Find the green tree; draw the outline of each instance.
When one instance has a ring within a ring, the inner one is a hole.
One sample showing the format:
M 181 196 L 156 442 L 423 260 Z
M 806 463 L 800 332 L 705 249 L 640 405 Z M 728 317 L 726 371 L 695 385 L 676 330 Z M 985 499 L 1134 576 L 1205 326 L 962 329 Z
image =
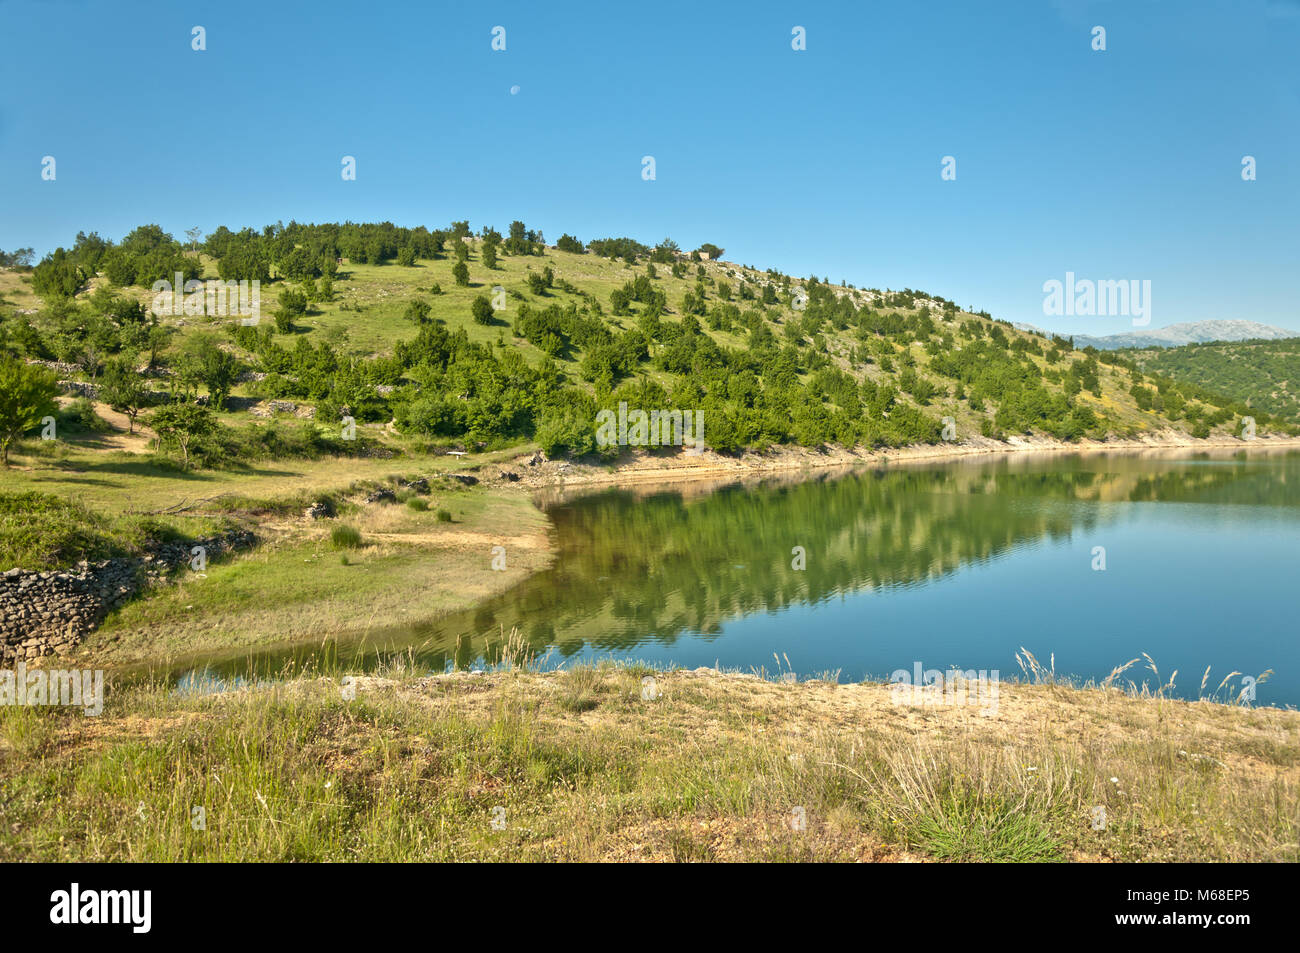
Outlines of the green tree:
M 32 277 L 32 288 L 41 297 L 72 297 L 86 280 L 85 274 L 63 248 L 59 248 L 35 267 Z
M 306 294 L 286 288 L 279 293 L 279 307 L 273 312 L 277 329 L 282 333 L 289 333 L 293 326 L 293 318 L 305 314 L 308 304 Z
M 467 287 L 469 284 L 469 274 L 467 264 L 463 261 L 458 261 L 453 268 L 453 276 L 458 286 Z
M 179 403 L 160 408 L 154 412 L 150 418 L 150 424 L 158 436 L 160 446 L 165 441 L 174 442 L 182 452 L 183 468 L 188 469 L 190 449 L 195 441 L 216 430 L 216 420 L 206 408 L 190 403 Z
M 427 302 L 422 299 L 417 298 L 410 301 L 407 306 L 404 313 L 405 318 L 418 326 L 430 322 L 431 309 Z
M 473 300 L 471 309 L 473 318 L 477 323 L 484 325 L 489 325 L 493 323 L 493 309 L 490 301 L 485 295 L 479 295 Z
M 10 447 L 25 432 L 40 423 L 45 416 L 53 415 L 57 407 L 55 398 L 59 391 L 55 374 L 37 366 L 29 365 L 20 360 L 0 355 L 0 464 L 8 468 Z
M 190 385 L 201 384 L 207 388 L 212 405 L 218 410 L 222 408 L 238 376 L 240 364 L 233 354 L 221 348 L 210 335 L 198 335 L 187 341 L 179 358 L 177 370 L 182 380 Z
M 134 424 L 147 399 L 147 391 L 143 379 L 136 371 L 131 361 L 124 357 L 118 357 L 107 364 L 99 389 L 100 396 L 114 410 L 129 417 L 129 433 L 134 433 Z

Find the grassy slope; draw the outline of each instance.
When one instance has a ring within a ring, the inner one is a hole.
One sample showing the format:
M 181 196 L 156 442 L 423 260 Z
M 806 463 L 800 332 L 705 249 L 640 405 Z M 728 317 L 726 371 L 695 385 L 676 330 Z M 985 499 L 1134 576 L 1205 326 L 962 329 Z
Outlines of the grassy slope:
M 1123 352 L 1146 371 L 1199 385 L 1236 399 L 1251 406 L 1293 421 L 1300 421 L 1300 338 L 1268 341 L 1228 342 L 1189 345 L 1175 348 L 1128 350 Z
M 635 327 L 636 316 L 609 315 L 609 294 L 646 270 L 644 264 L 634 267 L 591 254 L 577 255 L 548 248 L 545 257 L 523 256 L 501 257 L 495 271 L 482 266 L 477 240 L 471 240 L 470 288 L 456 287 L 452 274 L 454 259 L 450 255 L 436 261 L 420 260 L 413 269 L 394 265 L 345 265 L 344 276 L 335 282 L 335 301 L 314 305 L 318 313 L 296 322 L 308 342 L 328 341 L 355 355 L 389 354 L 397 340 L 414 337 L 415 328 L 401 316 L 410 298 L 421 297 L 431 305 L 433 317 L 444 322 L 449 329 L 464 329 L 471 340 L 517 348 L 534 365 L 541 359 L 541 352 L 527 341 L 513 336 L 511 329 L 520 298 L 539 308 L 553 303 L 582 305 L 582 298 L 554 289 L 540 298 L 528 292 L 527 274 L 550 265 L 556 276 L 595 296 L 606 310 L 604 318 L 616 331 Z M 1167 429 L 1186 430 L 1185 425 L 1139 409 L 1128 391 L 1128 375 L 1102 365 L 1102 397 L 1083 392 L 1076 399 L 1112 420 L 1116 428 L 1140 433 Z M 981 420 L 992 415 L 992 409 L 973 411 L 966 400 L 956 398 L 954 381 L 927 372 L 930 360 L 920 342 L 908 346 L 918 370 L 940 386 L 940 394 L 923 409 L 934 416 L 953 415 L 960 437 L 978 434 Z M 842 368 L 860 379 L 865 375 L 877 380 L 895 379 L 903 367 L 896 351 L 894 372 L 881 371 L 878 363 L 854 366 L 849 359 L 850 349 L 858 344 L 851 329 L 839 332 L 827 328 L 824 351 Z M 757 303 L 739 300 L 736 290 L 741 276 L 757 287 L 770 280 L 765 273 L 726 262 L 705 262 L 710 305 L 717 304 L 716 281 L 727 281 L 733 288 L 732 300 L 743 312 Z M 685 294 L 696 286 L 696 265 L 688 262 L 685 278 L 672 278 L 669 266 L 658 265 L 654 284 L 666 293 L 672 322 Z M 470 316 L 470 301 L 500 284 L 510 296 L 508 307 L 493 326 L 477 325 Z M 167 316 L 163 322 L 178 327 L 182 336 L 203 329 L 220 329 L 234 319 Z M 780 342 L 785 343 L 784 325 L 799 315 L 786 306 L 768 307 L 769 325 Z M 705 330 L 721 346 L 740 350 L 747 345 L 745 330 L 729 331 Z M 277 282 L 263 288 L 263 321 L 268 322 L 281 284 Z M 875 301 L 880 293 L 859 289 L 836 288 L 837 294 L 850 294 L 859 306 Z M 974 320 L 989 326 L 994 322 L 961 311 L 954 322 L 938 322 L 941 331 L 955 331 L 958 323 Z M 570 360 L 559 362 L 573 382 L 582 384 L 576 370 L 583 353 L 576 348 Z M 672 377 L 645 365 L 644 374 L 668 387 Z M 23 280 L 10 272 L 0 286 L 0 294 Z M 148 290 L 126 289 L 147 305 L 154 297 Z M 1011 339 L 1031 336 L 1002 323 L 1001 328 Z M 215 261 L 202 255 L 207 277 L 216 277 Z M 877 309 L 912 314 L 916 311 L 876 304 Z M 429 295 L 426 290 L 435 283 L 443 289 L 441 295 Z M 97 277 L 82 297 L 106 280 Z M 803 340 L 801 347 L 820 350 L 814 342 Z M 246 395 L 247 386 L 234 390 L 236 396 Z M 1060 385 L 1047 382 L 1048 390 L 1059 391 Z M 1041 357 L 1033 358 L 1040 367 L 1047 366 Z M 1067 361 L 1083 357 L 1076 351 Z
M 419 678 L 399 672 L 359 681 L 356 700 L 344 701 L 337 677 L 215 696 L 180 696 L 154 687 L 110 691 L 104 715 L 19 708 L 0 709 L 0 860 L 949 860 L 1296 861 L 1300 819 L 1300 714 L 1045 685 L 1002 685 L 995 717 L 981 717 L 976 706 L 896 707 L 886 685 L 785 684 L 703 671 L 656 673 L 658 699 L 642 701 L 643 669 L 603 667 L 542 675 L 523 672 Z M 194 830 L 193 807 L 206 809 L 206 828 Z M 806 830 L 792 830 L 794 808 L 803 808 Z M 1096 807 L 1106 809 L 1105 829 L 1093 829 Z

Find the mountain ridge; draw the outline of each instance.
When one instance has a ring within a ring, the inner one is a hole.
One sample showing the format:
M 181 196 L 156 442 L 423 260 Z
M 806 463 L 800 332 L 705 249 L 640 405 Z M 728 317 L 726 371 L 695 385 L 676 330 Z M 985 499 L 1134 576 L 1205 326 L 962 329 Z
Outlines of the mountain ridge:
M 1102 336 L 1074 335 L 1075 347 L 1082 349 L 1090 346 L 1102 350 L 1115 350 L 1129 348 L 1171 347 L 1217 341 L 1235 342 L 1249 340 L 1278 340 L 1300 336 L 1300 332 L 1262 323 L 1239 319 L 1215 319 L 1206 321 L 1177 323 L 1157 329 L 1126 332 Z M 1029 325 L 1019 324 L 1020 328 L 1043 332 Z

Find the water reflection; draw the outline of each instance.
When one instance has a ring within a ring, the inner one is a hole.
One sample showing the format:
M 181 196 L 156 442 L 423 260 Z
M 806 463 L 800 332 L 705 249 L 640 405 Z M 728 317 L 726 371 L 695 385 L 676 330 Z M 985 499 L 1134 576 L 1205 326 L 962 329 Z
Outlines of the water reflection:
M 1024 573 L 1070 540 L 1105 537 L 1108 527 L 1131 522 L 1146 504 L 1188 506 L 1182 519 L 1215 518 L 1234 511 L 1285 521 L 1293 534 L 1300 505 L 1300 456 L 1293 454 L 1201 454 L 1171 461 L 1166 454 L 1021 457 L 769 478 L 757 481 L 551 494 L 540 499 L 554 523 L 557 554 L 553 567 L 473 609 L 421 625 L 368 635 L 351 647 L 363 662 L 395 650 L 434 670 L 498 662 L 501 636 L 517 626 L 534 649 L 556 662 L 581 654 L 681 660 L 695 658 L 735 620 L 766 615 L 789 621 L 790 640 L 830 615 L 825 606 L 851 601 L 861 618 L 890 599 L 932 591 L 941 580 L 1011 559 L 1024 559 Z M 999 581 L 1008 591 L 1006 613 L 1055 611 L 1031 591 L 1016 593 L 1013 583 Z M 316 661 L 319 645 L 260 657 L 259 670 L 273 670 L 285 661 Z M 845 667 L 874 660 L 861 636 L 843 634 Z M 771 645 L 757 640 L 750 659 L 742 648 L 728 647 L 729 657 L 751 666 L 771 664 Z M 995 619 L 943 622 L 979 634 L 993 631 Z M 918 636 L 938 623 L 927 610 L 914 616 Z M 220 675 L 247 669 L 247 658 L 215 666 Z M 806 551 L 806 569 L 792 569 L 794 546 Z M 355 664 L 346 640 L 331 649 Z M 1146 648 L 1137 644 L 1113 665 Z M 1250 526 L 1227 519 L 1240 533 Z M 1062 629 L 1064 639 L 1082 637 Z

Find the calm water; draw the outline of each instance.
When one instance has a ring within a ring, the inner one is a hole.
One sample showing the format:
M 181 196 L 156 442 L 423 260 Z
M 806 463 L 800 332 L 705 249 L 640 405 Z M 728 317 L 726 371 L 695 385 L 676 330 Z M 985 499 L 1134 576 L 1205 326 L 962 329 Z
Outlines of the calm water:
M 1300 705 L 1300 641 L 1297 637 L 1297 557 L 1300 553 L 1300 453 L 1151 458 L 1132 455 L 1045 456 L 890 468 L 747 484 L 608 491 L 544 502 L 557 530 L 555 566 L 474 610 L 419 627 L 365 635 L 367 658 L 401 648 L 434 669 L 496 660 L 489 642 L 517 625 L 553 665 L 572 659 L 618 658 L 775 671 L 774 652 L 802 676 L 838 670 L 845 681 L 884 676 L 897 669 L 962 667 L 1019 676 L 1015 653 L 1022 646 L 1060 673 L 1098 679 L 1144 651 L 1156 661 L 1162 683 L 1177 669 L 1176 695 L 1196 698 L 1207 665 L 1211 690 L 1231 671 L 1274 674 L 1256 688 L 1258 705 Z M 314 646 L 295 653 L 268 654 L 257 660 L 263 670 L 319 650 Z M 1124 677 L 1156 683 L 1144 660 Z M 220 675 L 248 668 L 242 658 L 208 669 Z M 791 569 L 795 545 L 806 551 L 806 570 Z M 1094 570 L 1094 547 L 1104 547 L 1106 569 Z

